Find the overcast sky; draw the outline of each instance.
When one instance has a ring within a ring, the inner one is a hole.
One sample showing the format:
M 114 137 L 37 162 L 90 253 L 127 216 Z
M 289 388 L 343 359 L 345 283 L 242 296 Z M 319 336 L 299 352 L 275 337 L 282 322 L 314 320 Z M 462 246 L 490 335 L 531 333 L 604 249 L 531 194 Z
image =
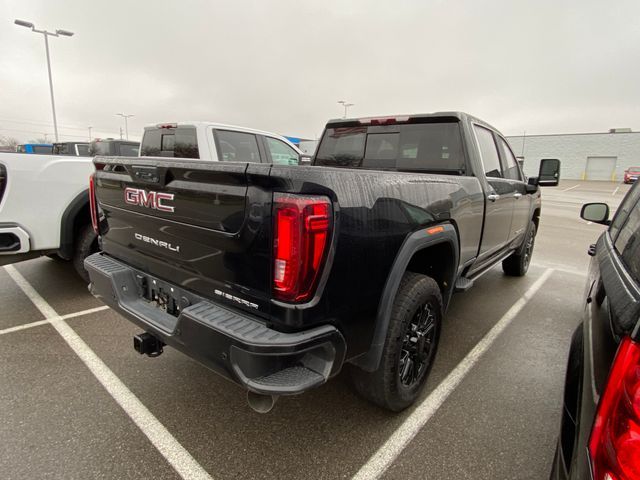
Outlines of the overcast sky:
M 87 126 L 93 125 L 94 136 L 116 136 L 123 121 L 115 112 L 135 113 L 129 124 L 130 137 L 139 137 L 144 124 L 188 120 L 209 120 L 258 128 L 289 135 L 317 138 L 327 119 L 343 116 L 338 99 L 354 103 L 349 116 L 463 110 L 484 119 L 508 135 L 603 131 L 616 126 L 640 130 L 640 1 L 446 1 L 267 1 L 183 1 L 0 0 L 0 134 L 26 140 L 53 133 L 43 38 L 12 22 L 17 18 L 33 22 L 39 28 L 72 30 L 75 36 L 50 39 L 58 122 L 62 141 L 88 137 Z

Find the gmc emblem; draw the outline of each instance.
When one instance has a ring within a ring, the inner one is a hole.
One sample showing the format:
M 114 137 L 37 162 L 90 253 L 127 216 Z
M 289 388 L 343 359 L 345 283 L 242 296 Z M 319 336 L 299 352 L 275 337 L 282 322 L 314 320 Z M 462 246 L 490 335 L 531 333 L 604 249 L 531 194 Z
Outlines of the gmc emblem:
M 157 210 L 159 211 L 173 213 L 174 211 L 174 206 L 164 204 L 163 201 L 170 201 L 174 199 L 174 194 L 160 192 L 148 191 L 141 189 L 126 187 L 124 193 L 124 197 L 125 203 L 132 205 L 140 206 Z

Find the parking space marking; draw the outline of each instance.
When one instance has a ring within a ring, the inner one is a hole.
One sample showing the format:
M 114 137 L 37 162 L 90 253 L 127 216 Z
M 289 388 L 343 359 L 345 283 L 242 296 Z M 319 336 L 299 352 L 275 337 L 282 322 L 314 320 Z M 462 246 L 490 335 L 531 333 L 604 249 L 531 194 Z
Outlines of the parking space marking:
M 620 188 L 620 186 L 617 186 L 614 191 L 613 190 L 612 196 L 615 196 L 619 190 Z
M 91 349 L 63 319 L 12 265 L 3 267 L 17 285 L 51 324 L 112 397 L 145 435 L 153 445 L 184 480 L 212 480 L 212 478 L 204 469 L 133 393 L 126 386 Z
M 580 185 L 578 184 L 576 185 L 575 185 L 571 187 L 567 188 L 563 190 L 562 191 L 562 192 L 566 192 L 574 189 L 579 187 Z
M 564 273 L 577 276 L 585 277 L 589 274 L 587 270 L 582 271 L 577 269 L 572 269 L 560 267 L 556 265 L 552 265 L 547 262 L 534 262 L 532 261 L 530 265 L 535 267 L 544 268 L 550 268 L 557 272 Z
M 498 337 L 515 318 L 553 273 L 554 269 L 550 267 L 540 276 L 524 294 L 502 317 L 454 369 L 415 409 L 369 459 L 354 476 L 351 480 L 366 480 L 380 478 L 417 434 L 438 410 Z
M 33 322 L 4 329 L 0 330 L 0 335 L 6 334 L 31 328 L 51 323 L 52 318 Z M 54 317 L 53 320 L 59 318 L 63 319 L 63 320 L 91 314 L 108 309 L 108 306 L 102 306 L 93 308 L 64 315 L 60 317 Z

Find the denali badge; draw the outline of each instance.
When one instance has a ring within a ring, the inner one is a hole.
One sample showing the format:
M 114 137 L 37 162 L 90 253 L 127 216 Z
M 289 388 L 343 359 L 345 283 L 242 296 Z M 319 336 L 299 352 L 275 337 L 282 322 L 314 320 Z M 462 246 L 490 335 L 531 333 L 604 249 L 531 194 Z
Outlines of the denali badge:
M 175 207 L 170 205 L 166 205 L 162 202 L 165 201 L 174 200 L 174 194 L 160 192 L 148 191 L 141 189 L 126 187 L 124 193 L 124 199 L 127 204 L 141 206 L 165 212 L 173 213 Z
M 165 248 L 171 251 L 179 253 L 180 251 L 180 246 L 178 245 L 175 246 L 165 241 L 158 240 L 148 236 L 137 233 L 133 233 L 136 239 L 160 247 Z
M 258 304 L 249 301 L 229 294 L 221 291 L 215 288 L 214 293 L 219 296 L 251 308 L 258 309 Z

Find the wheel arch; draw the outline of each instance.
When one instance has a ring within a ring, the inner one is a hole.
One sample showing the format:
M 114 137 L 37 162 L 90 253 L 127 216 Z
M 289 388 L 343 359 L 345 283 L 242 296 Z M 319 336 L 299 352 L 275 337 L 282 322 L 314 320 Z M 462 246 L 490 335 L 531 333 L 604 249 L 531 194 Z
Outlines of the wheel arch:
M 77 195 L 69 204 L 62 215 L 61 222 L 60 240 L 58 254 L 66 260 L 70 260 L 73 256 L 77 234 L 81 227 L 91 222 L 89 207 L 89 194 L 87 189 Z
M 428 275 L 437 282 L 441 289 L 443 301 L 443 307 L 445 311 L 453 292 L 459 260 L 459 245 L 457 231 L 451 223 L 446 223 L 419 230 L 407 236 L 396 256 L 381 295 L 376 317 L 373 337 L 369 350 L 364 354 L 354 359 L 351 363 L 366 371 L 375 371 L 378 367 L 382 355 L 394 299 L 398 290 L 402 277 L 406 271 Z

